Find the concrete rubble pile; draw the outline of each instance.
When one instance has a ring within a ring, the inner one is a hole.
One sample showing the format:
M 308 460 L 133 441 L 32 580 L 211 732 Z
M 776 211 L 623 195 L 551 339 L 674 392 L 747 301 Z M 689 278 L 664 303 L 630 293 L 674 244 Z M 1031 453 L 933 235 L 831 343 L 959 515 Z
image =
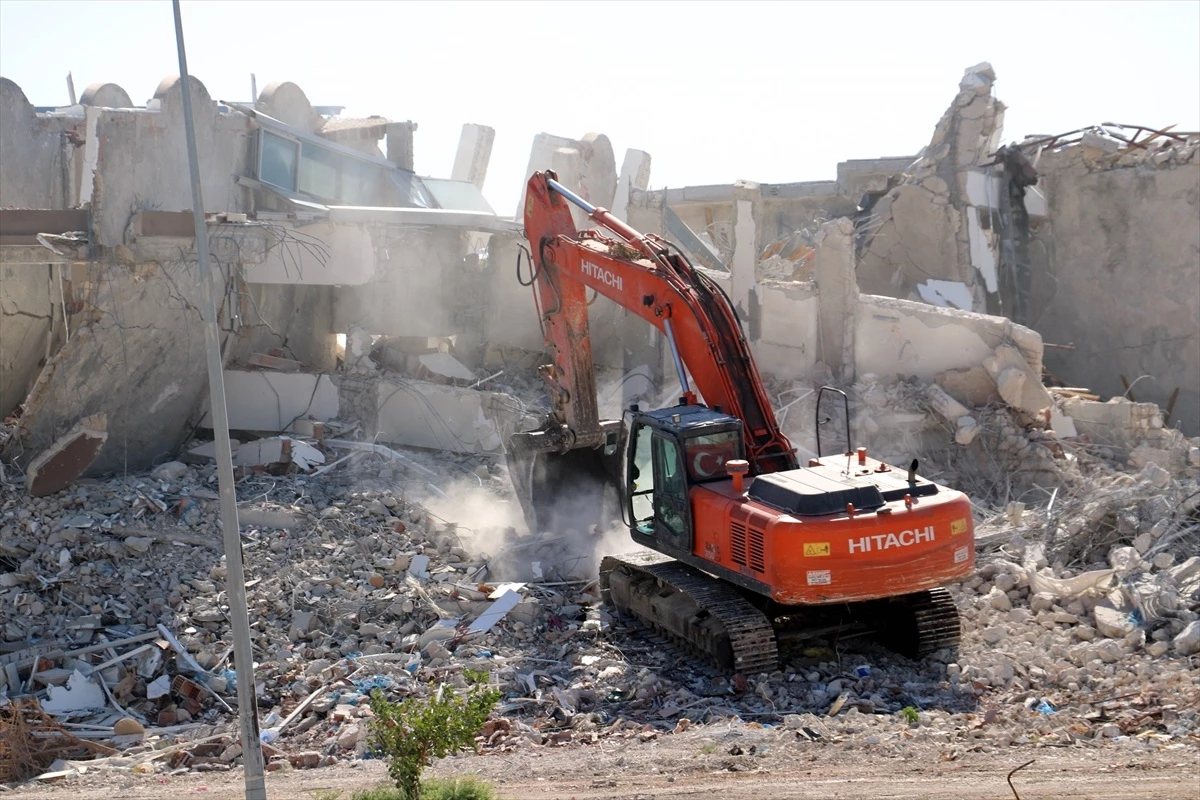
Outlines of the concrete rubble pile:
M 494 553 L 472 547 L 481 532 L 428 509 L 461 506 L 469 495 L 499 504 L 512 498 L 504 467 L 495 457 L 394 450 L 333 438 L 248 442 L 261 464 L 243 461 L 238 487 L 263 733 L 271 769 L 311 767 L 369 756 L 367 695 L 376 687 L 393 696 L 427 692 L 431 681 L 462 685 L 464 668 L 486 671 L 505 697 L 479 746 L 500 751 L 629 736 L 646 740 L 696 723 L 735 718 L 807 739 L 901 752 L 910 740 L 942 742 L 952 749 L 1117 740 L 1131 747 L 1196 746 L 1200 677 L 1190 664 L 1200 650 L 1200 497 L 1196 444 L 1177 436 L 1176 452 L 1146 446 L 1161 427 L 1114 402 L 1133 421 L 1122 446 L 1051 434 L 1049 425 L 1000 404 L 966 410 L 978 423 L 979 437 L 950 447 L 987 449 L 1006 470 L 1034 463 L 1033 475 L 1056 477 L 1005 505 L 992 493 L 993 512 L 977 528 L 980 572 L 952 590 L 965 614 L 963 646 L 916 664 L 860 639 L 785 647 L 781 670 L 769 675 L 729 677 L 680 657 L 668 643 L 608 614 L 598 601 L 593 565 L 556 532 L 527 536 L 511 528 L 487 539 Z M 6 487 L 0 518 L 0 589 L 4 620 L 0 678 L 6 703 L 37 702 L 41 713 L 100 759 L 38 764 L 55 777 L 88 764 L 142 772 L 229 769 L 238 763 L 235 683 L 213 464 L 192 454 L 195 464 L 168 462 L 141 476 L 75 482 L 68 490 L 36 499 Z M 912 415 L 912 429 L 947 433 L 944 399 L 925 385 L 864 381 L 855 387 L 852 414 Z M 957 462 L 932 460 L 934 470 L 955 470 Z

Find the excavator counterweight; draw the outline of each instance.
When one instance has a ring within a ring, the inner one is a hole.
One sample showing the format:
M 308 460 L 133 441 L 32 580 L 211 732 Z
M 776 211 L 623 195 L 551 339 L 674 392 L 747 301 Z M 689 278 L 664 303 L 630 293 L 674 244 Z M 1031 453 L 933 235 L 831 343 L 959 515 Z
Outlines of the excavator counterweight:
M 563 187 L 552 172 L 540 172 L 529 179 L 524 225 L 533 263 L 531 282 L 550 361 L 541 371 L 551 397 L 551 411 L 541 429 L 513 434 L 508 445 L 514 484 L 532 528 L 543 530 L 623 520 L 642 553 L 604 558 L 599 575 L 603 595 L 612 604 L 722 668 L 748 672 L 773 669 L 779 641 L 852 626 L 872 630 L 893 649 L 914 657 L 958 643 L 959 617 L 941 583 L 970 574 L 975 560 L 971 506 L 965 495 L 918 476 L 915 465 L 904 471 L 869 457 L 865 449 L 814 459 L 802 468 L 777 421 L 735 309 L 721 287 L 665 239 L 637 231 Z M 588 320 L 588 289 L 605 296 L 658 329 L 670 349 L 680 385 L 678 405 L 647 412 L 632 406 L 624 420 L 599 420 Z M 568 203 L 579 206 L 601 230 L 577 231 Z

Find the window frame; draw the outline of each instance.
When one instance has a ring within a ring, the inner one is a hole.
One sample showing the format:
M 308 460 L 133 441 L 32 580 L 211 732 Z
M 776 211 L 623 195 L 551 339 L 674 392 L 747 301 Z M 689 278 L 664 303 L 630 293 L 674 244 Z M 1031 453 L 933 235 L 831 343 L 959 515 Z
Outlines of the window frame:
M 301 141 L 297 138 L 275 130 L 260 126 L 257 142 L 256 179 L 265 184 L 281 190 L 298 193 L 300 161 L 301 155 Z M 295 158 L 294 165 L 292 186 L 282 186 L 263 177 L 263 158 L 265 150 L 264 141 L 268 135 L 284 141 L 291 142 Z

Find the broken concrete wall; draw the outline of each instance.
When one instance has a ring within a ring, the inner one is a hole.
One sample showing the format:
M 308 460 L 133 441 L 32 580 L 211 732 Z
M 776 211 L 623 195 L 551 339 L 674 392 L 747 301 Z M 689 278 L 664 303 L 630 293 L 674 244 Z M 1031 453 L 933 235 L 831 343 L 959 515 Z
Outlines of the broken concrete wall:
M 40 246 L 18 249 L 27 256 L 7 253 L 0 260 L 0 344 L 0 407 L 0 418 L 7 416 L 22 402 L 43 366 L 56 349 L 61 333 L 63 297 L 61 280 L 63 264 L 29 263 L 24 258 L 44 259 L 51 254 Z
M 1036 332 L 1001 317 L 995 317 L 882 296 L 860 295 L 856 323 L 856 363 L 861 375 L 869 373 L 882 377 L 902 377 L 930 381 L 946 371 L 979 368 L 1000 345 L 1012 344 L 1019 350 L 1036 375 L 1040 372 L 1042 353 L 1041 339 Z M 985 372 L 980 379 L 987 382 Z
M 462 230 L 444 228 L 436 229 L 400 228 L 390 227 L 373 230 L 376 265 L 375 276 L 369 283 L 341 288 L 335 301 L 335 330 L 346 332 L 353 326 L 360 326 L 374 334 L 398 336 L 450 336 L 459 331 L 454 320 L 456 282 L 450 278 L 460 267 L 465 255 L 465 234 Z
M 841 217 L 852 217 L 866 194 L 883 194 L 897 182 L 899 174 L 914 161 L 914 157 L 849 160 L 838 164 L 836 180 L 814 181 L 779 184 L 761 183 L 755 246 L 760 262 L 760 278 L 790 280 L 808 276 L 794 275 L 791 266 L 771 262 L 768 257 L 783 252 L 787 239 L 798 233 L 803 233 L 808 245 L 822 223 Z M 633 192 L 632 207 L 639 211 L 648 211 L 665 204 L 701 239 L 711 245 L 723 262 L 733 260 L 734 188 L 730 185 L 705 185 L 663 190 Z
M 617 187 L 617 167 L 613 148 L 607 136 L 590 132 L 578 140 L 541 132 L 535 136 L 524 177 L 525 183 L 535 172 L 553 169 L 558 172 L 560 182 L 596 207 L 611 208 Z M 514 217 L 523 223 L 525 202 L 525 186 L 523 184 L 518 205 Z M 582 221 L 577 217 L 577 224 L 582 227 Z
M 1139 401 L 1156 403 L 1165 408 L 1178 388 L 1171 416 L 1189 436 L 1200 432 L 1200 141 L 1089 164 L 1083 144 L 1043 154 L 1038 166 L 1050 211 L 1049 220 L 1035 229 L 1031 324 L 1049 341 L 1075 349 L 1049 349 L 1045 359 L 1052 374 L 1072 386 L 1083 386 L 1105 396 L 1124 396 L 1123 376 L 1133 384 L 1132 396 Z
M 106 248 L 124 244 L 126 230 L 135 212 L 146 210 L 171 211 L 189 210 L 193 207 L 182 113 L 182 85 L 176 77 L 161 82 L 154 96 L 160 107 L 157 113 L 145 110 L 92 109 L 97 115 L 95 137 L 99 144 L 91 201 L 96 244 Z M 201 82 L 194 77 L 190 79 L 195 128 L 203 134 L 196 137 L 206 212 L 245 212 L 248 193 L 233 181 L 231 176 L 248 174 L 255 149 L 251 120 L 239 113 L 222 113 Z
M 334 322 L 335 291 L 333 287 L 306 285 L 265 285 L 249 283 L 238 279 L 233 287 L 232 299 L 236 301 L 239 315 L 236 337 L 230 355 L 230 363 L 245 364 L 253 354 L 280 351 L 284 357 L 300 362 L 307 371 L 331 371 L 336 363 L 336 338 Z
M 25 465 L 83 418 L 95 415 L 106 415 L 108 438 L 88 474 L 143 469 L 168 456 L 185 433 L 207 383 L 200 314 L 200 281 L 196 264 L 188 260 L 160 264 L 148 263 L 131 266 L 109 262 L 87 264 L 87 281 L 74 288 L 90 312 L 76 315 L 70 337 L 42 370 L 26 401 L 26 412 L 1 456 Z M 218 267 L 214 269 L 215 281 L 222 283 Z
M 819 297 L 815 283 L 773 283 L 762 286 L 760 311 L 762 315 L 761 336 L 751 344 L 760 370 L 773 375 L 798 378 L 810 376 L 819 357 L 818 322 L 820 318 Z
M 0 208 L 57 209 L 73 207 L 74 162 L 78 145 L 82 140 L 84 121 L 82 116 L 52 115 L 39 115 L 16 83 L 0 77 L 0 199 Z
M 967 188 L 968 172 L 982 168 L 999 145 L 1004 107 L 991 93 L 996 74 L 986 62 L 966 70 L 957 97 L 936 126 L 932 139 L 920 158 L 908 168 L 903 183 L 878 200 L 858 222 L 862 236 L 860 248 L 859 285 L 863 292 L 919 300 L 918 285 L 930 280 L 960 282 L 972 290 L 979 286 L 974 310 L 983 310 L 982 295 L 998 291 L 995 249 L 989 230 L 981 223 L 981 210 L 971 205 Z

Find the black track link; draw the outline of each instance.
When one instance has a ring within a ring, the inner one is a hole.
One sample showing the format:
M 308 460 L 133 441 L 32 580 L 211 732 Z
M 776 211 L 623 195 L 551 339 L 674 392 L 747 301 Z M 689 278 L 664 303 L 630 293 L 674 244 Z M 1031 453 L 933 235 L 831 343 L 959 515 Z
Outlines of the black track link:
M 915 621 L 917 630 L 916 657 L 920 658 L 928 655 L 939 649 L 958 646 L 961 634 L 961 624 L 957 608 L 948 591 L 941 587 L 912 595 L 909 600 L 909 605 Z
M 688 596 L 702 609 L 723 625 L 733 654 L 733 668 L 736 673 L 753 674 L 772 671 L 778 668 L 778 653 L 774 630 L 769 619 L 743 597 L 730 585 L 689 566 L 658 553 L 646 552 L 604 558 L 600 570 L 600 582 L 603 599 L 611 604 L 609 589 L 609 576 L 614 569 L 624 567 L 652 578 Z M 702 643 L 688 640 L 626 608 L 620 611 L 634 615 L 639 621 L 686 649 L 706 658 L 719 667 L 723 666 L 720 655 Z

